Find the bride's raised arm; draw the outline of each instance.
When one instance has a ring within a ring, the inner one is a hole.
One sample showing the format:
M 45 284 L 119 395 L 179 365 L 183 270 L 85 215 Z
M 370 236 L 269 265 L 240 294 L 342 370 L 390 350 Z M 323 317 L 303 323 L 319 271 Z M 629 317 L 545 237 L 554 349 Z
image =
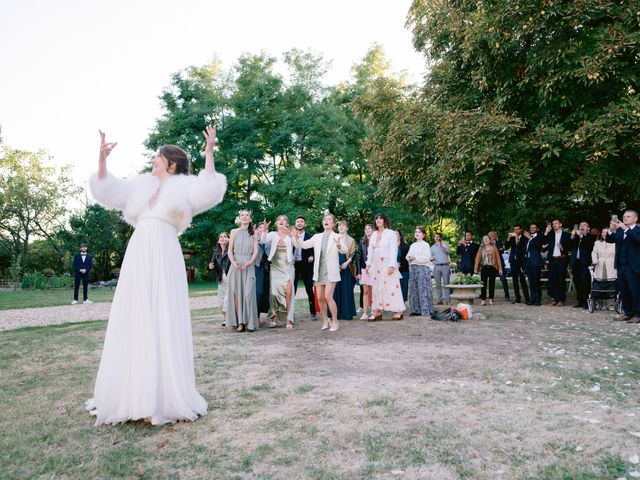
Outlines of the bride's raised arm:
M 216 127 L 211 125 L 207 127 L 203 134 L 206 140 L 205 157 L 205 165 L 194 182 L 190 184 L 187 194 L 188 200 L 192 207 L 194 215 L 209 209 L 221 202 L 226 191 L 226 176 L 216 172 L 214 164 L 214 155 L 213 153 L 216 142 Z
M 116 142 L 106 142 L 105 133 L 99 130 L 100 137 L 100 141 L 98 165 L 98 171 L 91 176 L 89 183 L 90 189 L 93 196 L 97 201 L 106 207 L 118 210 L 124 210 L 129 192 L 129 182 L 125 180 L 115 177 L 108 172 L 106 161 L 108 156 L 118 143 Z

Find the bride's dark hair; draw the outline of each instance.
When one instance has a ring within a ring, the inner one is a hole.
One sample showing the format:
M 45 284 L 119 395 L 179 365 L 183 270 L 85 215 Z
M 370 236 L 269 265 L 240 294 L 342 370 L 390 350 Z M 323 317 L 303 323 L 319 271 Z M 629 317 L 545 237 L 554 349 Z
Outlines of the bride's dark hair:
M 181 148 L 175 145 L 165 145 L 159 148 L 158 153 L 167 160 L 168 163 L 167 168 L 169 169 L 175 163 L 175 174 L 181 174 L 188 175 L 191 169 L 187 153 Z

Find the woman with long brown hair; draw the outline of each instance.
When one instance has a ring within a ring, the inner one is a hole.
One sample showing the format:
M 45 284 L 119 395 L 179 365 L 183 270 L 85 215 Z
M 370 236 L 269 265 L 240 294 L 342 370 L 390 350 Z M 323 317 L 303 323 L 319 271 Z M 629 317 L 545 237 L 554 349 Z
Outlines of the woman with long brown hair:
M 399 280 L 400 276 L 397 259 L 398 243 L 395 231 L 390 229 L 390 220 L 384 213 L 377 213 L 374 219 L 375 229 L 370 238 L 367 257 L 367 272 L 372 276 L 372 312 L 367 321 L 382 321 L 382 312 L 385 310 L 394 312 L 391 320 L 402 320 L 406 308 L 403 299 Z
M 86 408 L 96 415 L 96 425 L 142 420 L 157 425 L 184 420 L 193 420 L 207 412 L 207 403 L 196 390 L 189 297 L 183 256 L 177 235 L 189 225 L 193 216 L 209 209 L 221 201 L 226 189 L 226 177 L 215 171 L 213 155 L 216 135 L 215 126 L 205 130 L 205 166 L 197 177 L 190 175 L 190 161 L 185 151 L 173 144 L 161 147 L 152 163 L 152 171 L 129 180 L 118 179 L 107 171 L 107 158 L 117 144 L 105 142 L 105 134 L 101 132 L 98 172 L 90 178 L 90 187 L 94 198 L 107 207 L 123 211 L 125 220 L 136 227 L 128 243 L 111 309 L 94 390 L 94 398 L 86 402 Z
M 233 229 L 230 234 L 229 251 L 229 259 L 231 263 L 228 276 L 228 302 L 227 325 L 235 327 L 239 333 L 246 330 L 254 331 L 259 328 L 257 308 L 256 283 L 254 263 L 258 253 L 258 235 L 254 233 L 251 212 L 242 209 L 238 215 L 239 228 Z
M 373 224 L 366 224 L 364 227 L 364 234 L 359 243 L 358 268 L 356 277 L 360 284 L 361 288 L 361 304 L 363 311 L 363 313 L 360 319 L 364 321 L 368 319 L 369 313 L 368 313 L 371 307 L 371 278 L 366 269 L 367 255 L 369 242 L 371 235 L 373 232 Z

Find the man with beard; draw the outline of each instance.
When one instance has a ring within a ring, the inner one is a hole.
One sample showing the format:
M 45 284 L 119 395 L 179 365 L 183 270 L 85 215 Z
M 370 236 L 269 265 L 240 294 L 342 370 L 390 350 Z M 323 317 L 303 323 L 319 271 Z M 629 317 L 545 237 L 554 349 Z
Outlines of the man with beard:
M 317 320 L 317 313 L 315 307 L 315 300 L 313 288 L 313 264 L 314 260 L 313 253 L 313 248 L 305 249 L 294 247 L 294 266 L 295 270 L 294 289 L 294 295 L 297 291 L 298 281 L 302 280 L 304 284 L 308 299 L 309 305 L 309 309 L 312 320 Z M 306 225 L 306 218 L 300 215 L 296 217 L 295 226 L 301 240 L 306 240 L 310 239 L 312 235 L 305 231 Z

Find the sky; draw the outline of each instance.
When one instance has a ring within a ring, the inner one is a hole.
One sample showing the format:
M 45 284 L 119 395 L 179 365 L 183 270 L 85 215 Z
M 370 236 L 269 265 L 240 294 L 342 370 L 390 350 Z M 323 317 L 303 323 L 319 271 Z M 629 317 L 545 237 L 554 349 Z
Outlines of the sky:
M 230 68 L 241 54 L 265 52 L 278 57 L 292 48 L 311 49 L 333 63 L 325 81 L 330 85 L 349 79 L 351 66 L 361 59 L 374 42 L 382 44 L 394 70 L 407 72 L 409 81 L 419 81 L 424 70 L 424 58 L 413 49 L 410 32 L 403 25 L 412 0 L 239 0 L 222 2 L 217 0 L 146 1 L 134 0 L 0 0 L 0 126 L 4 146 L 32 151 L 42 149 L 48 152 L 54 165 L 72 165 L 74 181 L 86 186 L 86 178 L 97 168 L 98 128 L 106 132 L 108 141 L 117 141 L 118 145 L 109 158 L 108 168 L 117 175 L 132 176 L 148 162 L 143 142 L 162 113 L 158 97 L 170 81 L 171 74 L 193 65 L 203 65 L 217 57 L 222 60 L 224 69 Z

